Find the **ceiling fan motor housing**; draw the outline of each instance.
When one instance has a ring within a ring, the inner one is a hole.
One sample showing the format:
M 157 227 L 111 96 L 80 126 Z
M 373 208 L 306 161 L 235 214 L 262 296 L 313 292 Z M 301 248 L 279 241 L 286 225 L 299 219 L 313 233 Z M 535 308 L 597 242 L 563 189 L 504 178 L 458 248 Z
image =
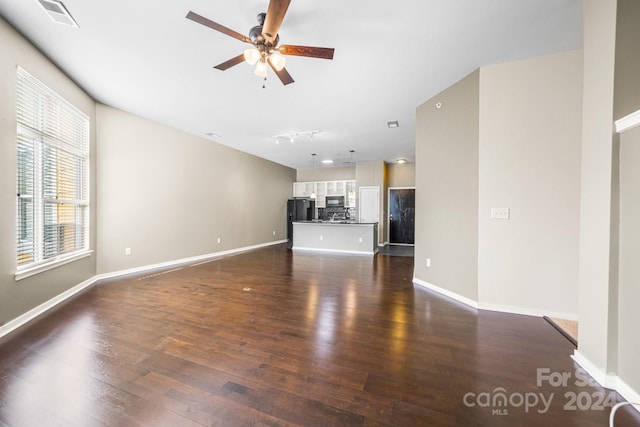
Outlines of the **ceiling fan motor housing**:
M 265 45 L 265 37 L 262 35 L 264 22 L 266 18 L 266 13 L 261 13 L 257 15 L 258 25 L 251 28 L 249 32 L 249 37 L 253 43 L 261 51 L 259 45 Z M 274 43 L 269 46 L 265 46 L 265 50 L 269 51 L 277 46 L 279 41 L 279 35 L 276 36 Z

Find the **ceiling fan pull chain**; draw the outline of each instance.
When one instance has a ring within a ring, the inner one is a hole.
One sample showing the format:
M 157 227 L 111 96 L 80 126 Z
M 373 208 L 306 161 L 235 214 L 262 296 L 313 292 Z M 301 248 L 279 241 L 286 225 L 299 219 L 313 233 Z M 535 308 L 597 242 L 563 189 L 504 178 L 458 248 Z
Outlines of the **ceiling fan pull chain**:
M 267 78 L 265 75 L 263 82 L 262 88 L 264 89 L 266 88 L 266 84 Z

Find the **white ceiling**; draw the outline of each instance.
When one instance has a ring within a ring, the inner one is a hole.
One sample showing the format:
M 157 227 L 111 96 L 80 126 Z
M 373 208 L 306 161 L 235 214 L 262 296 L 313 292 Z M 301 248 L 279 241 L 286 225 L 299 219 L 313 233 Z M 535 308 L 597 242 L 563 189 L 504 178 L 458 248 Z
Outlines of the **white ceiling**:
M 81 28 L 74 28 L 54 23 L 35 0 L 0 0 L 0 14 L 38 47 L 97 101 L 205 138 L 210 131 L 221 136 L 214 141 L 293 168 L 309 168 L 312 164 L 311 153 L 318 153 L 317 160 L 332 158 L 336 167 L 349 160 L 353 148 L 355 161 L 414 159 L 416 107 L 480 66 L 582 47 L 582 0 L 408 0 L 404 1 L 360 0 L 292 1 L 279 33 L 281 43 L 336 48 L 333 61 L 289 56 L 286 67 L 296 82 L 284 87 L 270 69 L 266 90 L 249 65 L 242 63 L 223 72 L 212 67 L 241 53 L 248 45 L 185 18 L 190 10 L 246 35 L 256 23 L 256 15 L 267 10 L 268 0 L 105 0 L 62 0 Z M 273 135 L 322 130 L 312 141 L 304 138 L 275 145 Z M 387 121 L 399 120 L 400 128 L 388 129 Z

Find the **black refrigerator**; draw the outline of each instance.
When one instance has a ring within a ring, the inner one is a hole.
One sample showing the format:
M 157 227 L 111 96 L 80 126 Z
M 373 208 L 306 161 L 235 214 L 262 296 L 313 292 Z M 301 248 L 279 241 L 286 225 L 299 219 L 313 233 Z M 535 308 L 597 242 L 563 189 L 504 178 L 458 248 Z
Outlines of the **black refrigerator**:
M 315 219 L 315 200 L 300 198 L 295 199 L 289 199 L 287 202 L 287 238 L 290 246 L 292 245 L 293 239 L 293 221 L 310 221 Z

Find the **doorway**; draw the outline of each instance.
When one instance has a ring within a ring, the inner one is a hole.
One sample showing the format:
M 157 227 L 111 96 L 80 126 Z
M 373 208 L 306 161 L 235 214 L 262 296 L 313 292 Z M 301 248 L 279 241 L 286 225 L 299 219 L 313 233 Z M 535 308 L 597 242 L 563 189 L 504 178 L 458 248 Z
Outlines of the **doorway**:
M 415 240 L 415 188 L 404 188 L 389 188 L 388 202 L 389 210 L 389 223 L 388 227 L 389 233 L 389 244 L 398 245 L 414 245 Z

